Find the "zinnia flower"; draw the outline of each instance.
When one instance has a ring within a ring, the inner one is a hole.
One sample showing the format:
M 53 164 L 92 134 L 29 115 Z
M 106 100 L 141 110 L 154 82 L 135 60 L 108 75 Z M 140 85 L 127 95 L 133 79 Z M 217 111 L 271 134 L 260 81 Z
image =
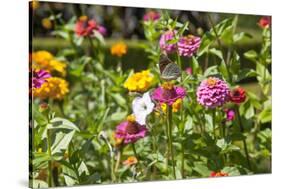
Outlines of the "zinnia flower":
M 226 114 L 226 119 L 227 121 L 231 121 L 234 120 L 235 116 L 235 111 L 231 109 L 225 109 L 224 111 Z
M 192 69 L 193 68 L 189 67 L 185 69 L 185 72 L 190 75 L 192 75 Z
M 101 32 L 102 36 L 106 36 L 107 35 L 107 31 L 105 27 L 100 25 L 99 25 L 97 29 L 100 34 Z
M 95 20 L 91 19 L 87 19 L 89 18 L 86 16 L 81 16 L 77 22 L 76 21 L 75 28 L 75 33 L 79 36 L 85 37 L 86 36 L 91 36 L 93 34 L 94 30 L 98 30 L 98 25 Z
M 115 43 L 111 48 L 111 54 L 114 56 L 121 57 L 127 53 L 127 45 L 123 42 L 117 42 L 119 43 Z
M 51 77 L 47 79 L 46 78 L 46 82 L 44 82 L 40 88 L 37 88 L 32 91 L 34 96 L 35 97 L 39 97 L 40 99 L 44 99 L 49 98 L 56 99 L 60 100 L 64 98 L 65 95 L 69 92 L 68 85 L 67 81 L 66 81 L 63 79 L 56 77 Z
M 50 29 L 52 28 L 52 23 L 50 19 L 49 18 L 46 18 L 42 19 L 41 23 L 44 28 L 49 30 Z
M 165 51 L 167 53 L 171 53 L 175 51 L 177 47 L 176 43 L 172 44 L 169 44 L 169 41 L 173 40 L 175 37 L 175 35 L 177 31 L 175 30 L 169 30 L 162 34 L 160 38 L 159 45 L 162 51 Z
M 178 46 L 178 51 L 180 56 L 184 56 L 189 57 L 193 56 L 193 55 L 198 49 L 200 45 L 201 41 L 200 37 L 197 37 L 192 35 L 188 35 L 188 36 L 180 38 L 177 44 Z
M 265 16 L 263 17 L 259 20 L 258 25 L 262 28 L 268 28 L 270 26 L 271 22 L 271 17 L 269 16 Z
M 52 74 L 59 74 L 59 75 L 64 77 L 66 74 L 66 64 L 60 61 L 56 60 L 52 54 L 47 51 L 39 51 L 32 53 L 32 57 L 33 65 L 32 64 L 33 69 L 40 69 L 45 70 Z
M 133 115 L 129 115 L 131 116 L 128 116 L 126 121 L 124 121 L 117 126 L 115 133 L 115 137 L 121 139 L 123 139 L 124 144 L 133 143 L 134 143 L 138 140 L 145 137 L 146 136 L 148 131 L 146 127 L 144 125 L 140 125 L 140 124 L 136 122 L 135 118 Z
M 225 173 L 221 171 L 217 172 L 213 171 L 210 173 L 210 177 L 218 177 L 229 176 L 229 174 L 227 173 Z
M 152 99 L 159 102 L 160 103 L 164 103 L 170 106 L 174 104 L 178 99 L 182 99 L 186 96 L 186 92 L 184 88 L 183 87 L 175 86 L 172 83 L 166 82 L 159 87 L 154 90 L 152 95 Z
M 49 74 L 50 73 L 44 70 L 33 70 L 32 75 L 32 88 L 40 88 L 42 84 L 46 81 L 46 79 L 51 77 L 51 75 Z
M 159 19 L 160 18 L 160 14 L 158 12 L 154 11 L 150 10 L 152 11 L 147 12 L 143 17 L 143 20 L 146 21 L 155 21 Z
M 132 105 L 133 113 L 135 117 L 137 122 L 142 125 L 145 125 L 146 123 L 146 117 L 152 112 L 155 105 L 152 103 L 149 92 L 145 92 L 142 97 L 137 97 L 133 100 Z
M 221 106 L 229 100 L 229 95 L 230 91 L 228 85 L 224 81 L 214 77 L 210 77 L 207 79 L 203 80 L 197 90 L 197 99 L 198 103 L 208 108 L 214 108 L 220 106 Z
M 238 104 L 239 104 L 245 101 L 246 99 L 246 94 L 245 90 L 241 87 L 237 87 L 231 91 L 230 96 L 230 100 L 235 103 Z
M 129 91 L 134 92 L 144 92 L 148 90 L 151 86 L 153 82 L 153 78 L 154 78 L 152 74 L 151 74 L 149 70 L 143 70 L 145 71 L 138 72 L 130 76 L 129 77 L 124 84 L 124 87 L 128 89 Z
M 127 166 L 131 166 L 137 164 L 138 162 L 137 158 L 134 156 L 129 156 L 124 162 L 123 160 L 123 164 Z

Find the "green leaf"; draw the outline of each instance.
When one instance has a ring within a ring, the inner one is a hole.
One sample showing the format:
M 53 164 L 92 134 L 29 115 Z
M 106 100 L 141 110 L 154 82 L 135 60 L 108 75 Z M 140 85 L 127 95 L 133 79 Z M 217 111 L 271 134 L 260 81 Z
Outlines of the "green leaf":
M 251 50 L 249 51 L 248 51 L 244 53 L 244 57 L 254 62 L 256 62 L 256 59 L 258 55 L 256 52 L 257 51 Z
M 78 127 L 73 123 L 66 119 L 58 117 L 54 118 L 53 118 L 48 125 L 48 128 L 51 129 L 67 129 L 71 130 L 80 131 Z
M 204 77 L 207 77 L 213 75 L 218 74 L 218 67 L 216 64 L 215 66 L 211 66 L 206 69 L 204 73 Z
M 52 155 L 54 155 L 58 153 L 63 153 L 63 151 L 67 149 L 75 133 L 75 130 L 72 131 L 68 133 L 60 132 L 59 132 L 55 134 L 55 139 L 51 147 Z
M 32 188 L 48 188 L 48 183 L 45 183 L 47 182 L 40 180 L 35 180 L 37 179 L 33 180 L 32 179 L 31 183 L 30 183 Z
M 211 172 L 206 165 L 200 162 L 195 162 L 194 165 L 194 171 L 198 172 L 200 175 L 204 177 L 208 177 L 209 176 Z

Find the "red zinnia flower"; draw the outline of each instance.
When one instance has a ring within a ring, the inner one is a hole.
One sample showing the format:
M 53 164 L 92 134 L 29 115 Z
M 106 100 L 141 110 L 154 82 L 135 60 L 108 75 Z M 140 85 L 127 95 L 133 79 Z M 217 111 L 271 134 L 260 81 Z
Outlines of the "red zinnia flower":
M 79 36 L 88 36 L 92 35 L 94 30 L 98 30 L 98 25 L 96 21 L 92 19 L 91 20 L 86 16 L 82 16 L 82 18 L 81 16 L 77 22 L 76 21 L 75 29 L 75 33 Z
M 212 171 L 210 174 L 210 177 L 216 177 L 229 176 L 229 174 L 228 173 L 220 172 L 222 171 L 216 172 Z
M 270 26 L 271 22 L 271 17 L 269 16 L 265 16 L 263 17 L 259 20 L 258 25 L 262 28 L 268 28 Z
M 237 104 L 242 103 L 246 100 L 246 91 L 242 88 L 240 87 L 236 87 L 238 88 L 233 89 L 230 94 L 230 100 L 235 103 Z

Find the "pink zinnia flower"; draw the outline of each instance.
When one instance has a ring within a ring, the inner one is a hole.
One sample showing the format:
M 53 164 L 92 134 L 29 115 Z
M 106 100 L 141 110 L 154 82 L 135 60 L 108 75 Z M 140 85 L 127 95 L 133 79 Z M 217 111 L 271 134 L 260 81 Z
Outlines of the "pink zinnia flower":
M 185 69 L 185 72 L 190 75 L 192 75 L 192 69 L 193 68 L 189 67 Z
M 270 26 L 271 22 L 271 17 L 269 16 L 265 16 L 263 17 L 259 20 L 258 25 L 262 28 L 268 28 Z
M 154 90 L 152 95 L 152 99 L 157 101 L 160 103 L 164 103 L 171 106 L 177 99 L 183 99 L 186 95 L 186 91 L 183 87 L 175 86 L 172 84 L 167 82 L 163 84 L 159 87 Z
M 107 31 L 105 27 L 100 25 L 99 25 L 97 29 L 103 36 L 106 36 L 107 35 Z
M 214 77 L 210 77 L 210 78 L 203 80 L 197 90 L 197 99 L 198 103 L 208 108 L 214 108 L 220 106 L 221 106 L 229 100 L 230 89 L 229 89 L 228 85 L 224 81 Z
M 181 56 L 185 56 L 189 57 L 193 56 L 194 53 L 196 53 L 199 47 L 201 42 L 201 39 L 202 38 L 191 35 L 188 35 L 188 36 L 180 38 L 177 44 L 178 46 L 178 51 L 180 55 Z
M 91 19 L 91 20 L 86 16 L 82 16 L 82 18 L 81 16 L 77 22 L 76 21 L 75 28 L 75 33 L 79 36 L 89 36 L 93 34 L 93 31 L 98 29 L 98 25 L 95 20 Z
M 148 131 L 146 127 L 144 125 L 140 125 L 140 124 L 136 122 L 134 116 L 130 115 L 132 116 L 128 116 L 127 120 L 120 123 L 117 127 L 115 133 L 115 137 L 118 139 L 123 139 L 124 144 L 133 143 L 140 139 L 145 137 L 146 136 Z
M 32 88 L 40 88 L 43 83 L 46 82 L 46 79 L 51 77 L 50 73 L 44 70 L 33 70 L 32 75 Z
M 177 45 L 175 44 L 169 44 L 168 42 L 171 40 L 173 40 L 177 31 L 175 30 L 171 30 L 167 31 L 161 35 L 159 43 L 161 50 L 166 52 L 167 53 L 171 53 L 175 51 L 177 47 Z
M 155 21 L 159 19 L 160 18 L 160 14 L 158 12 L 154 11 L 150 11 L 148 12 L 143 16 L 143 20 L 146 21 L 151 21 L 149 20 L 154 21 Z
M 231 121 L 234 120 L 235 116 L 235 111 L 231 109 L 225 109 L 224 111 L 226 114 L 226 119 L 227 121 Z

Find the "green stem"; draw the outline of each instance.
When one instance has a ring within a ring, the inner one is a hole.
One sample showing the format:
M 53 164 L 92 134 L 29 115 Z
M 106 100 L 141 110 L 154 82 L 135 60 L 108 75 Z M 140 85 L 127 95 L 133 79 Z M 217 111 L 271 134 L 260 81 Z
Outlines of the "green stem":
M 138 160 L 139 162 L 139 157 L 136 151 L 135 144 L 133 143 L 131 143 L 134 154 L 134 155 Z
M 169 106 L 167 106 L 168 111 L 167 112 L 168 116 L 167 114 L 168 122 L 167 121 L 168 125 L 168 131 L 169 145 L 171 156 L 173 171 L 173 175 L 174 179 L 176 179 L 175 168 L 174 156 L 172 142 L 173 141 L 172 136 L 172 108 Z
M 243 144 L 246 157 L 249 170 L 253 170 L 252 169 L 250 161 L 249 154 L 246 142 L 246 139 L 243 137 Z M 242 123 L 242 121 L 238 106 L 235 107 L 235 108 L 238 119 L 239 127 L 240 127 L 240 131 L 242 135 L 244 134 L 244 129 Z
M 51 134 L 49 129 L 47 132 L 47 137 L 48 149 L 48 153 L 50 160 L 48 162 L 48 187 L 53 187 L 53 180 L 52 167 L 52 163 L 51 156 L 52 158 L 51 143 Z
M 223 47 L 221 42 L 220 39 L 220 38 L 217 32 L 216 28 L 212 19 L 210 15 L 208 13 L 208 18 L 210 23 L 215 35 L 217 42 L 222 54 L 223 62 L 226 63 L 226 61 L 224 57 L 223 51 Z M 228 66 L 226 66 L 226 70 L 228 75 L 228 80 L 229 78 L 230 83 L 232 83 L 232 78 L 230 74 L 231 74 L 229 70 Z
M 216 111 L 215 107 L 212 111 L 213 116 L 212 114 L 213 127 L 213 130 L 214 140 L 216 140 Z

